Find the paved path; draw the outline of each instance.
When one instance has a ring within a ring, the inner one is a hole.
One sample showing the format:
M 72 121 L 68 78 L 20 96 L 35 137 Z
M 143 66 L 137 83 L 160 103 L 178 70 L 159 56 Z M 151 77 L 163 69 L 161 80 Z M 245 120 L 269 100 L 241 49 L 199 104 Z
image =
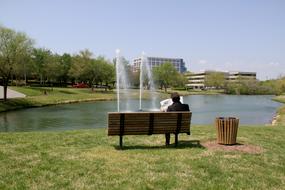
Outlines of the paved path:
M 26 97 L 26 95 L 10 89 L 8 88 L 7 94 L 7 98 L 19 98 Z M 3 99 L 4 95 L 3 92 L 4 94 L 3 90 L 4 92 L 3 86 L 0 86 L 0 99 Z

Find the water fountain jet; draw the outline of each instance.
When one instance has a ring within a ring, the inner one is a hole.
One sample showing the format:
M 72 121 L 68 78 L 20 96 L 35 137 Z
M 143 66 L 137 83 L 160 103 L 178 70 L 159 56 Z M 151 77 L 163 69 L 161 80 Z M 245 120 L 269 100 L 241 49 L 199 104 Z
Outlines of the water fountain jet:
M 117 111 L 120 112 L 121 110 L 121 106 L 122 102 L 120 100 L 122 95 L 126 95 L 123 97 L 126 101 L 126 110 L 130 112 L 129 106 L 129 102 L 128 100 L 130 97 L 128 93 L 128 89 L 129 85 L 128 78 L 125 66 L 120 55 L 120 51 L 118 48 L 116 51 L 116 78 L 117 100 Z M 144 80 L 145 80 L 149 81 L 147 85 L 149 90 L 149 95 L 151 98 L 151 105 L 150 110 L 154 110 L 156 111 L 158 110 L 156 106 L 155 105 L 157 99 L 155 89 L 154 83 L 153 81 L 151 69 L 145 57 L 145 53 L 143 52 L 142 51 L 141 58 L 140 68 L 140 72 L 139 97 L 139 111 L 143 111 L 142 104 L 142 97 L 144 86 Z

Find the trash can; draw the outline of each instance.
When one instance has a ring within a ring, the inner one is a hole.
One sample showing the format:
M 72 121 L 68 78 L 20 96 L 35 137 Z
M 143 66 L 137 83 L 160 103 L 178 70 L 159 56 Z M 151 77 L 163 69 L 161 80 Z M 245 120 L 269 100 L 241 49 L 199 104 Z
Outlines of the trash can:
M 220 117 L 216 118 L 215 122 L 217 134 L 217 142 L 218 144 L 231 145 L 236 144 L 237 130 L 238 132 L 239 119 L 234 117 Z

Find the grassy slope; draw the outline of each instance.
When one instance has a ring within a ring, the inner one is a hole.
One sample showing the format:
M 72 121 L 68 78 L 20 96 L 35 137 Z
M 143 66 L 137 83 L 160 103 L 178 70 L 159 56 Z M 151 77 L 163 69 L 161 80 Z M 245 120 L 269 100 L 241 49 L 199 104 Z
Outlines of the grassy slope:
M 110 91 L 106 92 L 103 90 L 93 92 L 89 89 L 64 88 L 59 88 L 41 87 L 9 87 L 12 89 L 27 95 L 27 97 L 25 98 L 10 99 L 6 102 L 0 101 L 0 112 L 30 107 L 37 107 L 57 104 L 78 102 L 85 101 L 92 101 L 105 100 L 116 99 L 116 95 L 114 91 Z M 220 91 L 177 91 L 183 96 L 187 95 L 206 94 L 220 94 Z M 169 98 L 169 93 L 174 92 L 170 89 L 167 94 L 162 91 L 158 91 L 158 95 L 162 99 Z M 139 98 L 139 90 L 131 90 L 130 96 L 133 98 Z M 142 98 L 148 99 L 149 95 L 145 90 Z M 48 92 L 45 95 L 44 92 Z
M 285 125 L 285 105 L 283 106 L 282 107 L 278 109 L 279 118 L 277 119 L 277 123 Z M 284 96 L 279 96 L 274 98 L 274 100 L 285 104 L 285 96 L 283 95 Z
M 240 127 L 238 135 L 238 142 L 241 143 L 261 146 L 265 151 L 260 154 L 252 154 L 237 152 L 211 151 L 193 141 L 202 142 L 215 139 L 214 126 L 192 126 L 192 136 L 181 135 L 179 148 L 165 148 L 163 135 L 143 136 L 125 136 L 125 151 L 117 150 L 118 137 L 107 137 L 105 129 L 58 132 L 9 133 L 0 133 L 0 189 L 284 189 L 285 185 L 285 149 L 284 126 L 272 127 Z
M 115 99 L 115 95 L 114 92 L 93 92 L 89 89 L 85 89 L 63 88 L 42 88 L 36 87 L 38 88 L 20 87 L 12 87 L 11 89 L 18 91 L 27 95 L 27 97 L 25 98 L 10 99 L 6 102 L 0 101 L 0 112 L 5 111 L 24 108 L 29 107 L 35 107 L 65 103 L 68 103 L 84 101 L 89 101 L 104 100 Z M 48 92 L 45 96 L 44 91 Z

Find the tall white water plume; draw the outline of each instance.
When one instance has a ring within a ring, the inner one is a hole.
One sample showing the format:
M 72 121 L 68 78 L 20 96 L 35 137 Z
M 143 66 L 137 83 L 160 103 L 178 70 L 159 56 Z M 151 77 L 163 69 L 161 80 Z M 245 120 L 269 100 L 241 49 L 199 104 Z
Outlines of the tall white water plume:
M 120 54 L 120 50 L 118 49 L 116 49 L 116 82 L 117 98 L 117 111 L 120 112 L 120 91 L 119 76 L 119 72 L 118 74 L 119 68 L 119 61 L 120 57 L 119 59 Z
M 149 95 L 151 99 L 151 108 L 149 109 L 153 110 L 157 108 L 155 104 L 157 99 L 156 93 L 155 91 L 155 87 L 152 75 L 151 67 L 148 62 L 144 52 L 143 51 L 141 56 L 140 73 L 140 98 L 139 103 L 140 101 L 139 110 L 142 110 L 142 96 L 144 85 L 143 85 L 145 80 L 149 83 L 145 86 L 147 86 L 147 89 L 149 89 Z
M 146 53 L 142 52 L 141 58 L 140 69 L 140 89 L 139 104 L 139 110 L 142 110 L 142 98 L 143 84 L 143 72 L 144 58 L 144 54 Z
M 154 82 L 151 69 L 151 67 L 146 61 L 145 67 L 148 80 L 148 85 L 151 101 L 151 108 L 149 108 L 153 110 L 157 108 L 155 104 L 157 99 L 155 88 Z
M 129 82 L 126 70 L 125 65 L 122 60 L 122 58 L 120 55 L 120 51 L 118 48 L 116 51 L 116 80 L 117 98 L 117 111 L 120 112 L 120 107 L 121 103 L 120 101 L 121 95 L 122 95 L 125 101 L 125 108 L 128 112 L 130 110 L 129 105 L 129 97 L 130 99 L 128 92 Z

